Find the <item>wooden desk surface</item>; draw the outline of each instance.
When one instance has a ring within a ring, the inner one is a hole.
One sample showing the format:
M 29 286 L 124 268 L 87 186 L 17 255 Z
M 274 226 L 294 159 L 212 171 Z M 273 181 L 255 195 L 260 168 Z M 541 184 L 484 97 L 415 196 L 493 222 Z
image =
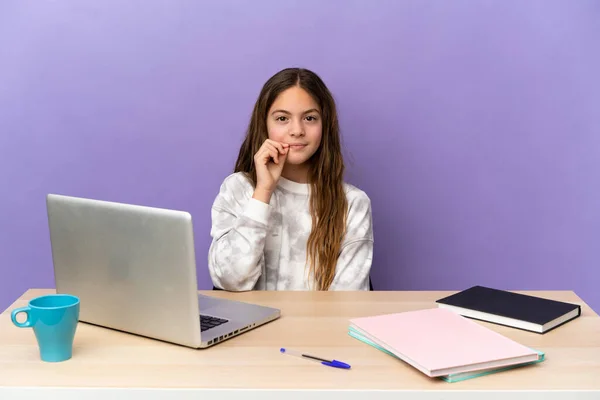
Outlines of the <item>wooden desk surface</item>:
M 0 388 L 19 387 L 189 388 L 240 389 L 313 389 L 433 391 L 440 390 L 591 390 L 600 392 L 600 317 L 573 292 L 527 292 L 538 296 L 582 304 L 582 316 L 544 335 L 479 322 L 523 344 L 546 352 L 546 360 L 542 363 L 457 383 L 428 378 L 413 368 L 347 335 L 348 319 L 356 317 L 434 307 L 434 301 L 452 292 L 257 292 L 232 293 L 211 291 L 201 293 L 282 308 L 282 316 L 278 320 L 205 350 L 196 350 L 86 324 L 80 322 L 75 338 L 73 359 L 55 364 L 41 362 L 32 330 L 16 328 L 10 321 L 10 310 L 27 304 L 27 300 L 54 290 L 31 289 L 0 315 Z M 352 365 L 352 370 L 340 370 L 280 354 L 279 347 L 287 347 L 345 361 Z M 452 346 L 452 338 L 448 338 L 448 345 Z

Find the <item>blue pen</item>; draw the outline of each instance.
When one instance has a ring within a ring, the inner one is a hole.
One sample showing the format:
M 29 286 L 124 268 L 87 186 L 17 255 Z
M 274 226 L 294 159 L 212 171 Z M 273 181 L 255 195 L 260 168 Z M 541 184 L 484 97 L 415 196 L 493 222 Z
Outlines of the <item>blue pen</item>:
M 340 361 L 334 360 L 328 360 L 313 356 L 307 354 L 303 354 L 290 349 L 281 348 L 279 352 L 286 354 L 302 358 L 304 358 L 319 362 L 324 365 L 332 367 L 345 369 L 349 369 L 352 367 L 348 364 Z

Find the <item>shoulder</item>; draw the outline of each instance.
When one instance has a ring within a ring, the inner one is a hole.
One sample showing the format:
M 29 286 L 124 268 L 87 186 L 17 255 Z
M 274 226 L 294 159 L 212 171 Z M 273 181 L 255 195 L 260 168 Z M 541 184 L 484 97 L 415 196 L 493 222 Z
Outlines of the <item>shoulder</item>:
M 346 182 L 344 182 L 344 188 L 348 202 L 349 212 L 356 211 L 357 209 L 364 210 L 361 212 L 370 212 L 371 206 L 371 201 L 367 193 L 356 186 Z
M 346 183 L 344 183 L 348 203 L 347 224 L 347 233 L 346 242 L 350 243 L 356 240 L 372 240 L 373 236 L 373 227 L 371 201 L 366 192 L 353 185 Z
M 218 194 L 212 207 L 221 207 L 219 208 L 229 207 L 235 204 L 242 205 L 246 203 L 252 196 L 254 190 L 251 180 L 243 172 L 238 172 L 227 176 L 221 183 Z
M 246 174 L 242 172 L 237 172 L 227 176 L 223 181 L 220 188 L 221 192 L 226 192 L 243 193 L 253 191 L 253 185 L 250 178 Z

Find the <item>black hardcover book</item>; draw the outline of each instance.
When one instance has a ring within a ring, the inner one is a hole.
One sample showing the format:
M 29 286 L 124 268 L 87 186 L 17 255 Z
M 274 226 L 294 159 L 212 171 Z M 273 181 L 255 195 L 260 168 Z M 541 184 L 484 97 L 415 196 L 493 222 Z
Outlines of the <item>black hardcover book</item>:
M 573 304 L 481 286 L 475 286 L 468 289 L 441 299 L 437 300 L 438 307 L 448 308 L 466 317 L 539 333 L 545 333 L 581 315 L 581 306 Z

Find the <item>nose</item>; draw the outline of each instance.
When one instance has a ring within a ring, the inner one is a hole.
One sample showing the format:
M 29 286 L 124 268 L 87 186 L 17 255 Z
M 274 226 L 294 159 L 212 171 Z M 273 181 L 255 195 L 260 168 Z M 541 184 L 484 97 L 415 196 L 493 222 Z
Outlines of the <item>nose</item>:
M 304 136 L 305 132 L 304 133 L 304 128 L 301 122 L 297 121 L 296 121 L 291 124 L 290 128 L 290 132 L 289 132 L 292 137 L 299 137 Z

